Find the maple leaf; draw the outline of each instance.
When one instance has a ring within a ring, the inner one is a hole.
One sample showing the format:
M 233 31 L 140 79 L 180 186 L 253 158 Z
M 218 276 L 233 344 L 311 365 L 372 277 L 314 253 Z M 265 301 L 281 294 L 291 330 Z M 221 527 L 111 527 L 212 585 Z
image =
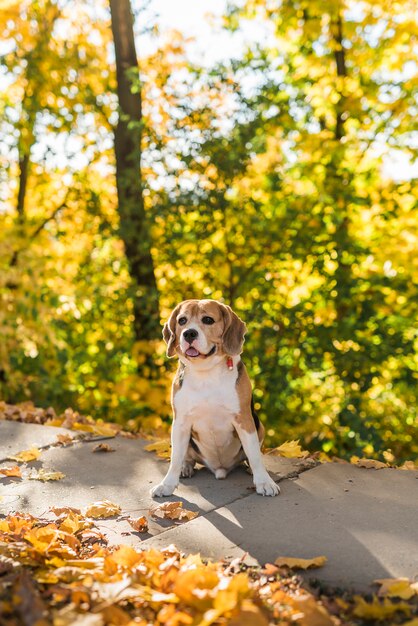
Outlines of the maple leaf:
M 155 518 L 177 520 L 185 520 L 189 521 L 197 517 L 199 514 L 198 512 L 194 512 L 183 508 L 183 503 L 180 501 L 173 502 L 169 502 L 158 505 L 150 509 L 150 514 Z
M 145 451 L 155 452 L 159 458 L 170 459 L 171 455 L 171 444 L 169 439 L 155 439 L 154 442 L 144 447 Z
M 35 447 L 20 452 L 13 456 L 9 456 L 8 459 L 24 463 L 30 462 L 39 458 L 41 451 Z
M 85 515 L 96 519 L 112 517 L 121 513 L 121 507 L 107 500 L 103 500 L 94 503 L 87 508 Z
M 128 522 L 133 529 L 138 532 L 143 533 L 148 532 L 148 522 L 146 516 L 142 516 L 136 519 L 132 518 L 128 518 Z
M 74 437 L 70 436 L 72 435 L 64 434 L 58 434 L 57 437 L 57 443 L 58 443 L 64 446 L 74 443 Z
M 287 458 L 299 458 L 308 456 L 309 452 L 303 450 L 299 444 L 299 440 L 294 440 L 290 441 L 287 441 L 280 446 L 268 451 L 267 453 L 276 456 L 281 456 Z
M 109 444 L 102 443 L 95 446 L 92 451 L 96 453 L 97 452 L 113 452 L 116 450 L 109 445 Z
M 40 468 L 38 472 L 32 473 L 29 477 L 30 480 L 38 480 L 43 482 L 52 481 L 57 481 L 65 478 L 65 474 L 61 472 L 44 469 Z
M 22 478 L 21 470 L 19 466 L 14 466 L 12 467 L 0 469 L 0 474 L 2 474 L 6 477 L 13 477 Z
M 49 510 L 54 513 L 57 517 L 61 516 L 62 514 L 66 514 L 73 513 L 81 515 L 81 510 L 77 508 L 71 507 L 65 506 L 67 507 L 51 507 Z
M 327 558 L 324 556 L 320 556 L 312 559 L 305 559 L 289 557 L 278 557 L 274 562 L 274 564 L 280 567 L 287 567 L 291 569 L 305 569 L 322 567 L 327 561 Z

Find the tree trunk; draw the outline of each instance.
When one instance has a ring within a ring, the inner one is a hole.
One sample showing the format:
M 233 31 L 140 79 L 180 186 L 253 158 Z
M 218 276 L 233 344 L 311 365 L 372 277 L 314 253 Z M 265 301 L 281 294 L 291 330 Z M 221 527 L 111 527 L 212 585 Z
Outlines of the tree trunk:
M 119 104 L 119 119 L 115 132 L 116 175 L 120 223 L 120 232 L 124 245 L 134 289 L 134 328 L 136 340 L 154 339 L 160 336 L 159 301 L 151 250 L 150 234 L 146 223 L 141 181 L 141 94 L 139 89 L 132 94 L 132 82 L 139 86 L 139 75 L 133 28 L 133 18 L 129 0 L 110 0 L 111 20 L 115 48 L 117 77 L 117 88 Z

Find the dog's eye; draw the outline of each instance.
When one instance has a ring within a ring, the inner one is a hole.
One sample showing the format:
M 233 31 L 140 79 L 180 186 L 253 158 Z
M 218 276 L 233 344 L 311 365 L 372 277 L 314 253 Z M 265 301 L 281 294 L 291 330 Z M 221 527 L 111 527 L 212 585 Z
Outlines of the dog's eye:
M 214 324 L 215 320 L 212 318 L 208 316 L 204 316 L 202 319 L 203 324 L 210 325 Z
M 187 318 L 186 317 L 182 317 L 178 319 L 178 324 L 182 326 L 186 324 L 187 320 Z

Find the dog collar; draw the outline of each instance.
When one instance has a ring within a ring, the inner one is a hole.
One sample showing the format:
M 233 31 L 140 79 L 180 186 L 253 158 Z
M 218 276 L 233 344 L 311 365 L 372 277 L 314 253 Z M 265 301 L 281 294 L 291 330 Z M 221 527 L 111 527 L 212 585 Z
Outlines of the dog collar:
M 229 370 L 233 370 L 233 360 L 231 356 L 228 356 L 226 362 L 227 366 Z

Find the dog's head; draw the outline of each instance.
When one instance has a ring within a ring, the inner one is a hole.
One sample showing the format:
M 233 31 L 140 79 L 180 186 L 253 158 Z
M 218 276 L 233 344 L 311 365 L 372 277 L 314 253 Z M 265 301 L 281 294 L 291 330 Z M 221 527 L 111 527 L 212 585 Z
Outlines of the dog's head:
M 244 322 L 234 313 L 230 307 L 214 300 L 186 300 L 175 307 L 163 329 L 163 336 L 167 346 L 167 354 L 170 358 L 177 353 L 181 360 L 201 364 L 210 360 L 216 356 L 230 356 L 239 355 L 242 351 L 246 329 Z

